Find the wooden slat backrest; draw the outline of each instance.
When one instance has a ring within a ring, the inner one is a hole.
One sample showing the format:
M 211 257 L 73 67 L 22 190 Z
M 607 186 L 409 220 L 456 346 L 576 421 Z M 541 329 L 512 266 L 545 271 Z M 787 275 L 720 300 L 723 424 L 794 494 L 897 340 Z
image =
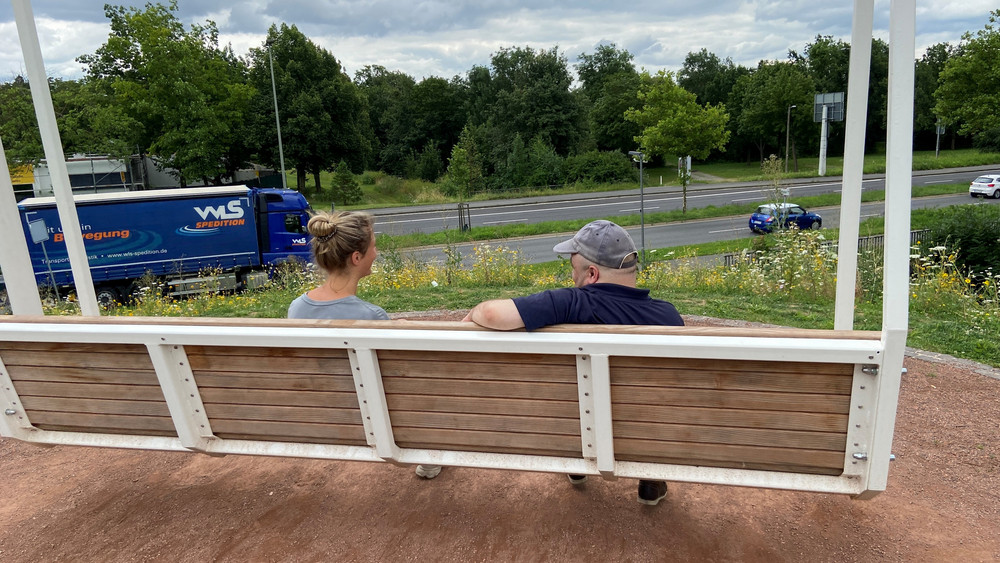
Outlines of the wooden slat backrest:
M 383 350 L 378 353 L 380 368 L 396 442 L 402 447 L 582 457 L 577 393 L 575 356 L 563 355 L 475 353 L 447 353 Z
M 177 436 L 150 359 L 144 346 L 125 344 L 0 342 L 0 355 L 19 394 L 26 414 L 34 426 L 43 430 L 158 436 Z
M 347 351 L 342 350 L 203 346 L 187 346 L 186 352 L 214 434 L 220 438 L 350 445 L 366 445 L 366 440 Z
M 616 459 L 621 460 L 839 475 L 843 470 L 853 370 L 850 364 L 803 364 L 791 362 L 762 362 L 707 360 L 683 360 L 613 357 L 611 361 L 612 402 Z

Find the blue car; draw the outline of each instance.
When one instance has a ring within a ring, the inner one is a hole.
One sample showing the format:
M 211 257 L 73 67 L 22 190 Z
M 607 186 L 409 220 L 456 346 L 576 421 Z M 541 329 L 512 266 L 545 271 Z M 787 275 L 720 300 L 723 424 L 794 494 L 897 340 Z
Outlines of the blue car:
M 792 203 L 782 203 L 778 204 L 765 204 L 758 207 L 749 219 L 749 229 L 755 233 L 769 233 L 777 226 L 782 225 L 788 229 L 793 225 L 800 229 L 818 229 L 822 227 L 822 218 L 819 214 L 806 211 L 803 207 Z

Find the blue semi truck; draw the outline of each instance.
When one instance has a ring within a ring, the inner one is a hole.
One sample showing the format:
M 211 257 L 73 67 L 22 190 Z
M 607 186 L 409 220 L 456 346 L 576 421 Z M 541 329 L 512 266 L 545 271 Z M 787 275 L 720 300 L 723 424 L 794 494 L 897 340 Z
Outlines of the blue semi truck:
M 136 280 L 151 275 L 164 280 L 168 294 L 183 295 L 207 290 L 233 290 L 257 287 L 268 281 L 268 266 L 290 259 L 310 260 L 310 238 L 305 228 L 311 208 L 303 195 L 293 190 L 228 186 L 74 195 L 83 238 L 99 303 L 104 305 L 125 300 L 136 290 Z M 53 197 L 23 199 L 18 205 L 34 273 L 39 286 L 70 287 L 73 282 L 65 241 Z

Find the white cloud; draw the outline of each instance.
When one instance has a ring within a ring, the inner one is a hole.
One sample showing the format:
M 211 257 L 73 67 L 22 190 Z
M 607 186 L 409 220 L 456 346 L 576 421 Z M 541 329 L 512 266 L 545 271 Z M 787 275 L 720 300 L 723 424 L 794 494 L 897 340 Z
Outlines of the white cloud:
M 74 60 L 81 55 L 92 53 L 105 41 L 108 35 L 109 28 L 108 23 L 56 20 L 49 17 L 36 17 L 36 26 L 39 44 L 48 76 L 77 78 L 83 74 L 83 67 Z M 24 72 L 25 67 L 19 37 L 15 22 L 0 22 L 0 80 L 6 80 Z
M 491 54 L 502 47 L 525 46 L 547 49 L 557 45 L 572 65 L 581 52 L 592 53 L 598 44 L 612 42 L 634 54 L 636 65 L 651 70 L 679 70 L 687 53 L 704 49 L 740 64 L 754 67 L 760 59 L 784 59 L 790 49 L 800 51 L 819 34 L 849 41 L 851 18 L 851 2 L 818 4 L 811 0 L 728 0 L 696 3 L 671 0 L 639 0 L 623 5 L 594 0 L 579 0 L 559 5 L 542 5 L 524 0 L 280 0 L 201 0 L 180 0 L 178 16 L 187 24 L 213 19 L 220 29 L 220 44 L 231 44 L 238 56 L 262 44 L 267 28 L 273 24 L 296 25 L 305 35 L 334 54 L 351 74 L 365 65 L 376 64 L 420 78 L 432 75 L 447 77 L 465 74 L 473 65 L 488 65 Z M 108 23 L 102 7 L 104 0 L 37 0 L 33 2 L 48 74 L 77 79 L 83 71 L 74 58 L 94 51 L 107 39 Z M 958 43 L 963 32 L 982 29 L 996 0 L 917 0 L 917 57 L 930 44 L 948 41 Z M 0 2 L 0 81 L 23 70 L 9 2 Z M 886 39 L 889 0 L 876 0 L 876 37 Z M 119 2 L 141 9 L 146 0 Z

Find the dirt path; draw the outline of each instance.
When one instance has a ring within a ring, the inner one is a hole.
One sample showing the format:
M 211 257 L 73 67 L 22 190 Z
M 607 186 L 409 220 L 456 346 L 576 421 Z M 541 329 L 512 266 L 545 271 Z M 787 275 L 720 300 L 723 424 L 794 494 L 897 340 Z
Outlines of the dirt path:
M 562 475 L 450 468 L 433 481 L 421 481 L 410 468 L 379 464 L 229 456 L 217 458 L 194 454 L 59 447 L 44 449 L 0 438 L 0 560 L 7 562 L 68 561 L 559 561 L 998 561 L 1000 553 L 1000 381 L 962 366 L 907 358 L 888 490 L 871 501 L 854 501 L 840 496 L 672 483 L 666 501 L 654 508 L 636 504 L 634 480 L 610 482 L 592 478 L 582 489 L 573 488 Z

